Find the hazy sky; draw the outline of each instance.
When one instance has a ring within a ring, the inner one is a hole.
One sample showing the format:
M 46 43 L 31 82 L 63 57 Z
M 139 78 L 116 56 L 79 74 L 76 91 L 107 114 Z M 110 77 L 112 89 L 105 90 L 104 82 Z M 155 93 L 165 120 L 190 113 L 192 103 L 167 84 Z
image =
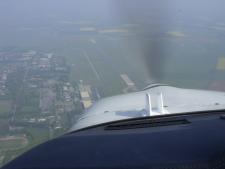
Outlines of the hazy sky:
M 147 43 L 142 41 L 138 44 L 140 47 L 138 56 L 142 56 L 147 59 L 146 63 L 152 63 L 147 67 L 157 69 L 153 67 L 156 65 L 162 65 L 162 59 L 154 56 L 168 56 L 168 55 L 180 57 L 186 55 L 191 55 L 194 57 L 193 51 L 192 40 L 200 46 L 195 55 L 200 56 L 199 51 L 204 51 L 196 40 L 202 40 L 202 47 L 206 41 L 219 39 L 223 41 L 221 34 L 225 26 L 225 0 L 0 0 L 0 46 L 15 46 L 23 44 L 28 47 L 32 43 L 34 47 L 44 43 L 47 43 L 42 46 L 52 45 L 54 48 L 56 45 L 61 46 L 70 42 L 70 37 L 76 33 L 75 31 L 80 28 L 73 25 L 67 26 L 58 23 L 74 23 L 84 21 L 90 21 L 101 27 L 102 25 L 117 26 L 121 23 L 141 23 L 143 30 L 153 32 L 152 40 Z M 163 35 L 165 36 L 168 31 L 183 31 L 190 35 L 188 41 L 177 42 L 173 46 L 171 42 L 157 41 Z M 202 53 L 202 57 L 213 52 L 216 57 L 225 53 L 219 45 L 224 43 L 210 44 L 210 48 L 214 45 L 215 49 Z M 178 48 L 177 45 L 184 45 L 185 47 Z M 218 35 L 216 29 L 221 29 Z M 65 40 L 64 35 L 69 38 Z M 220 28 L 217 27 L 219 22 Z M 163 30 L 160 32 L 156 31 Z
M 28 23 L 35 20 L 37 21 L 49 19 L 54 19 L 79 20 L 90 20 L 94 19 L 100 22 L 105 21 L 109 19 L 119 19 L 123 18 L 136 19 L 143 19 L 144 16 L 153 15 L 153 14 L 159 17 L 171 18 L 182 17 L 186 18 L 203 17 L 209 17 L 213 19 L 222 19 L 225 13 L 224 11 L 225 1 L 223 0 L 0 0 L 0 18 L 1 24 L 13 24 L 13 22 L 22 22 Z

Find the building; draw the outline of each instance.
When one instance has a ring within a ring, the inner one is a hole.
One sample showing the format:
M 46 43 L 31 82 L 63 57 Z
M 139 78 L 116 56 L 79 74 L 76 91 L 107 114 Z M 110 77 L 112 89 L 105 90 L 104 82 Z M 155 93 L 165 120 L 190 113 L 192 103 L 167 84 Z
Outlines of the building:
M 90 86 L 86 85 L 80 85 L 79 88 L 81 100 L 82 105 L 84 109 L 86 109 L 92 106 L 93 102 L 91 98 L 91 93 Z

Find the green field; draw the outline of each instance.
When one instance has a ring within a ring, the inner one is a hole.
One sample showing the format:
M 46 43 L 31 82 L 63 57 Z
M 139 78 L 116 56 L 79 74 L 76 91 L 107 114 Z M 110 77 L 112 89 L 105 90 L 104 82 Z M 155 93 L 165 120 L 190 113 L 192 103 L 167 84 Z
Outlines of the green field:
M 11 101 L 5 100 L 0 100 L 0 117 L 1 115 L 5 115 L 9 114 L 9 113 L 11 109 L 11 105 L 12 107 L 11 103 L 12 105 Z
M 0 135 L 4 135 L 8 134 L 9 129 L 8 118 L 0 118 Z
M 142 89 L 151 82 L 158 82 L 185 88 L 206 88 L 214 78 L 212 73 L 215 73 L 218 53 L 212 53 L 211 51 L 207 53 L 203 50 L 206 46 L 209 46 L 209 42 L 197 38 L 195 43 L 194 40 L 188 37 L 182 37 L 176 38 L 166 37 L 166 36 L 153 43 L 161 48 L 159 49 L 155 49 L 147 45 L 151 45 L 151 39 L 135 39 L 135 37 L 125 37 L 105 35 L 91 35 L 89 36 L 79 36 L 79 38 L 71 39 L 65 50 L 59 51 L 59 55 L 65 56 L 68 63 L 71 69 L 70 78 L 71 81 L 79 82 L 79 80 L 83 80 L 85 84 L 90 84 L 100 88 L 103 92 L 103 97 L 119 94 L 123 93 L 123 89 L 126 87 L 121 78 L 120 79 L 120 74 L 127 74 L 136 85 L 138 89 Z M 211 44 L 210 50 L 215 51 L 217 47 Z M 152 64 L 150 58 L 154 56 L 155 60 Z M 153 73 L 158 79 L 150 78 Z M 185 49 L 180 45 L 185 45 Z M 225 79 L 221 75 L 220 79 Z M 91 40 L 95 40 L 94 44 Z
M 217 77 L 212 76 L 215 70 L 218 57 L 224 56 L 225 52 L 223 45 L 225 41 L 224 36 L 215 37 L 214 34 L 221 35 L 214 30 L 203 29 L 196 27 L 194 32 L 190 27 L 177 29 L 172 28 L 167 30 L 159 30 L 153 25 L 152 29 L 144 32 L 140 35 L 136 31 L 137 35 L 127 36 L 121 33 L 96 33 L 90 34 L 77 31 L 69 31 L 57 32 L 57 30 L 51 30 L 47 29 L 45 33 L 41 32 L 37 28 L 36 33 L 32 35 L 24 33 L 21 37 L 22 41 L 19 43 L 13 40 L 13 45 L 15 42 L 16 49 L 25 50 L 33 50 L 53 53 L 60 57 L 65 58 L 71 70 L 69 77 L 72 82 L 79 82 L 79 80 L 83 80 L 85 84 L 89 84 L 102 90 L 103 97 L 123 93 L 123 89 L 126 87 L 120 78 L 120 74 L 127 74 L 134 82 L 139 90 L 151 82 L 167 83 L 175 86 L 191 88 L 204 88 Z M 160 75 L 158 79 L 152 78 L 152 74 Z M 216 79 L 225 80 L 224 75 Z M 57 36 L 51 36 L 53 32 L 58 33 Z M 86 27 L 99 27 L 94 24 Z M 79 30 L 80 26 L 76 25 L 74 29 Z M 122 25 L 116 25 L 117 28 L 122 28 Z M 146 28 L 140 25 L 141 29 L 145 30 Z M 153 69 L 158 69 L 155 73 Z M 5 42 L 2 46 L 6 45 Z M 152 60 L 153 57 L 156 61 Z
M 23 148 L 24 148 L 25 144 L 26 146 L 26 141 L 22 138 L 13 138 L 15 139 L 1 140 L 0 141 L 0 150 L 15 150 L 13 149 L 17 150 Z
M 13 159 L 27 151 L 36 146 L 48 140 L 49 138 L 49 136 L 48 129 L 43 127 L 44 128 L 32 127 L 26 127 L 25 132 L 27 136 L 28 142 L 28 144 L 26 145 L 24 144 L 24 140 L 20 139 L 16 140 L 12 140 L 8 142 L 1 142 L 0 140 L 0 149 L 2 148 L 6 149 L 5 147 L 9 148 L 8 150 L 4 151 L 5 157 L 3 164 L 5 164 L 12 160 Z M 21 149 L 18 149 L 18 147 L 21 147 Z
M 44 128 L 38 127 L 27 127 L 26 130 L 27 136 L 28 134 L 29 144 L 27 148 L 28 148 L 28 149 L 43 142 L 48 140 L 49 138 L 49 133 L 48 129 L 43 127 Z
M 127 74 L 134 81 L 138 88 L 144 86 L 145 80 L 147 76 L 146 70 L 141 66 L 141 62 L 137 55 L 131 47 L 125 42 L 128 40 L 121 40 L 121 38 L 116 38 L 112 40 L 106 36 L 99 36 L 91 37 L 85 36 L 76 41 L 73 41 L 73 46 L 68 46 L 66 50 L 60 52 L 60 54 L 66 56 L 67 63 L 71 67 L 70 80 L 77 82 L 82 79 L 85 84 L 90 84 L 100 88 L 103 92 L 104 96 L 109 96 L 118 94 L 122 93 L 123 89 L 126 87 L 120 77 L 120 74 Z M 90 39 L 94 40 L 95 42 L 90 41 Z

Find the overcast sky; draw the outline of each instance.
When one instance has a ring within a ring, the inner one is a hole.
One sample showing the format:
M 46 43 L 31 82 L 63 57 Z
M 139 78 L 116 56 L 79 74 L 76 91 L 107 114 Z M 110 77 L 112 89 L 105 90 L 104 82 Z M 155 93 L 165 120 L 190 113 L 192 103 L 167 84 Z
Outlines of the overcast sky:
M 0 0 L 0 20 L 2 23 L 9 24 L 15 22 L 29 22 L 34 19 L 39 20 L 44 20 L 54 18 L 54 19 L 77 20 L 95 20 L 100 22 L 105 21 L 111 19 L 122 19 L 126 18 L 139 20 L 149 15 L 155 15 L 159 17 L 171 18 L 182 17 L 186 18 L 203 17 L 209 17 L 213 19 L 223 19 L 225 12 L 225 0 Z

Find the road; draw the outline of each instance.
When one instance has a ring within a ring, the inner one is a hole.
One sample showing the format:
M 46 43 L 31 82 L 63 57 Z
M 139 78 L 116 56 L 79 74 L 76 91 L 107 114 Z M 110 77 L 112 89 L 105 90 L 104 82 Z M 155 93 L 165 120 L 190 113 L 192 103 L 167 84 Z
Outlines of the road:
M 100 76 L 95 67 L 91 60 L 86 51 L 82 50 L 83 54 L 84 55 L 92 70 L 98 80 L 101 80 Z

